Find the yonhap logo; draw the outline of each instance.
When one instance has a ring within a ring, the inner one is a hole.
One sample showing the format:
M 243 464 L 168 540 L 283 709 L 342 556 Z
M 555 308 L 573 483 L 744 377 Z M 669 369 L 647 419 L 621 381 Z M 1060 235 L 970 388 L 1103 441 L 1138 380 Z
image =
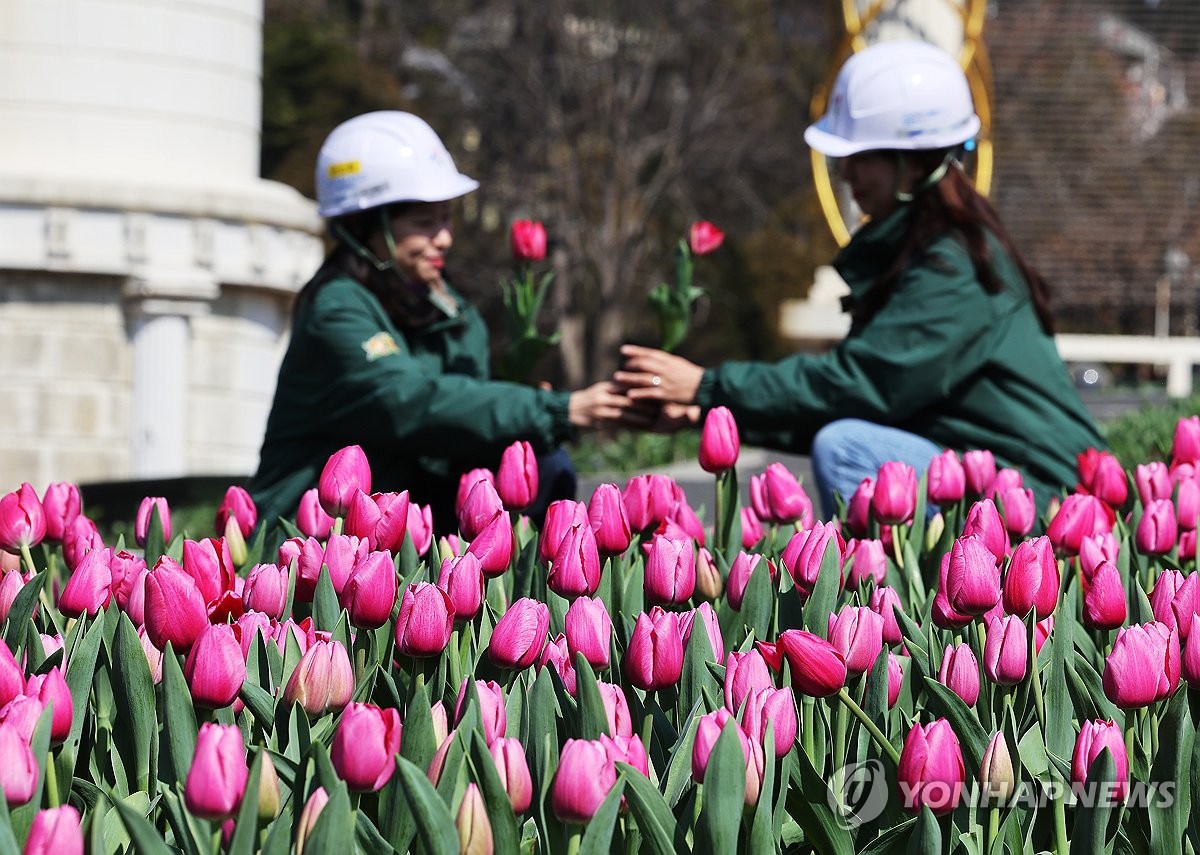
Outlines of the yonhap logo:
M 881 761 L 873 759 L 860 763 L 852 763 L 836 770 L 828 792 L 828 800 L 836 819 L 843 828 L 849 830 L 873 821 L 883 813 L 888 799 L 885 770 Z

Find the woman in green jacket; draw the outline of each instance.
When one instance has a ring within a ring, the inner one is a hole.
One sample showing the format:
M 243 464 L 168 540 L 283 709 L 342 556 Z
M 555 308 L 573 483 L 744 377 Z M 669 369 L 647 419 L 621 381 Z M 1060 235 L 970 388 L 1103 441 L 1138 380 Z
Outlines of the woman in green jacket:
M 333 246 L 321 268 L 298 294 L 289 345 L 281 366 L 252 492 L 265 524 L 274 528 L 279 517 L 294 518 L 302 493 L 315 485 L 328 456 L 347 445 L 361 445 L 369 459 L 375 491 L 409 491 L 411 500 L 432 506 L 435 531 L 442 533 L 456 529 L 454 499 L 461 474 L 475 467 L 495 467 L 505 446 L 527 439 L 540 455 L 540 506 L 574 492 L 574 472 L 558 444 L 600 419 L 617 417 L 628 402 L 612 383 L 603 382 L 577 392 L 552 391 L 488 379 L 488 332 L 478 312 L 444 278 L 445 260 L 452 245 L 451 202 L 475 189 L 478 183 L 459 172 L 438 136 L 422 119 L 408 113 L 385 111 L 361 115 L 336 127 L 323 144 L 316 166 L 317 197 Z
M 886 460 L 902 460 L 921 472 L 942 449 L 990 449 L 1000 464 L 1020 470 L 1043 510 L 1051 495 L 1076 482 L 1076 455 L 1105 444 L 1081 401 L 1054 344 L 1047 285 L 1016 250 L 991 205 L 973 188 L 957 157 L 980 129 L 965 76 L 953 58 L 925 42 L 884 42 L 853 55 L 839 73 L 828 112 L 805 133 L 810 146 L 838 160 L 839 173 L 868 219 L 833 263 L 850 288 L 851 329 L 845 339 L 825 355 L 794 355 L 775 363 L 730 362 L 708 370 L 660 350 L 625 346 L 625 364 L 615 378 L 629 387 L 630 398 L 699 405 L 692 413 L 723 405 L 733 412 L 746 442 L 811 454 L 824 514 L 833 515 L 835 490 L 844 500 Z

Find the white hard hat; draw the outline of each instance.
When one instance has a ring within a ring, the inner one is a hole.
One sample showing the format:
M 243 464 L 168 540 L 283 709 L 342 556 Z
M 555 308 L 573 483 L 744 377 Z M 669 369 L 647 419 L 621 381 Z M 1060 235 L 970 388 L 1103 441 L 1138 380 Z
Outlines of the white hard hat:
M 822 118 L 806 129 L 805 140 L 809 146 L 827 156 L 842 157 L 869 150 L 926 150 L 952 148 L 976 136 L 982 124 L 975 112 L 966 76 L 956 60 L 938 47 L 921 41 L 883 41 L 850 56 L 839 71 L 827 110 Z
M 445 201 L 465 195 L 478 187 L 478 182 L 458 172 L 450 155 L 438 136 L 425 121 L 412 114 L 396 111 L 378 111 L 357 116 L 336 127 L 325 140 L 318 155 L 315 177 L 320 216 L 334 217 L 392 203 L 406 201 L 433 202 Z

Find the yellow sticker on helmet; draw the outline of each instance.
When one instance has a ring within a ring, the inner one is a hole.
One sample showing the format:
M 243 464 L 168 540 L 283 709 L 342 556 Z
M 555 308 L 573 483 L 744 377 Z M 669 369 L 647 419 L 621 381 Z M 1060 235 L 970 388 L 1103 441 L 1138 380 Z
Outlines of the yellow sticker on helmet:
M 360 161 L 355 160 L 329 164 L 327 171 L 328 177 L 334 179 L 351 175 L 356 174 L 360 171 L 361 167 Z

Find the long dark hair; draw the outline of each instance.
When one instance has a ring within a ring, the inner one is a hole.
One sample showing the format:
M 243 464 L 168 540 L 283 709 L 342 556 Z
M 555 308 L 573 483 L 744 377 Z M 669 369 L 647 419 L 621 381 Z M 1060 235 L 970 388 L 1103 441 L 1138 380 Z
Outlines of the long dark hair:
M 439 317 L 440 311 L 428 300 L 424 288 L 410 285 L 393 269 L 379 270 L 355 250 L 352 242 L 363 248 L 395 216 L 403 213 L 410 204 L 400 203 L 345 215 L 332 219 L 327 224 L 328 238 L 332 245 L 322 265 L 296 297 L 296 310 L 312 298 L 320 288 L 333 279 L 347 277 L 355 280 L 377 297 L 392 322 L 402 331 L 419 330 Z
M 958 162 L 954 160 L 939 181 L 917 193 L 910 203 L 912 210 L 908 229 L 894 262 L 855 307 L 855 323 L 864 322 L 877 313 L 888 301 L 894 291 L 900 275 L 914 257 L 947 232 L 958 232 L 964 239 L 976 275 L 986 291 L 994 295 L 1003 290 L 1004 285 L 995 270 L 987 239 L 988 232 L 996 237 L 1020 272 L 1028 287 L 1034 309 L 1044 333 L 1054 334 L 1054 325 L 1048 284 L 1016 248 L 993 207 L 976 189 Z M 896 153 L 903 157 L 913 157 L 919 164 L 917 187 L 945 163 L 952 153 L 941 151 Z

